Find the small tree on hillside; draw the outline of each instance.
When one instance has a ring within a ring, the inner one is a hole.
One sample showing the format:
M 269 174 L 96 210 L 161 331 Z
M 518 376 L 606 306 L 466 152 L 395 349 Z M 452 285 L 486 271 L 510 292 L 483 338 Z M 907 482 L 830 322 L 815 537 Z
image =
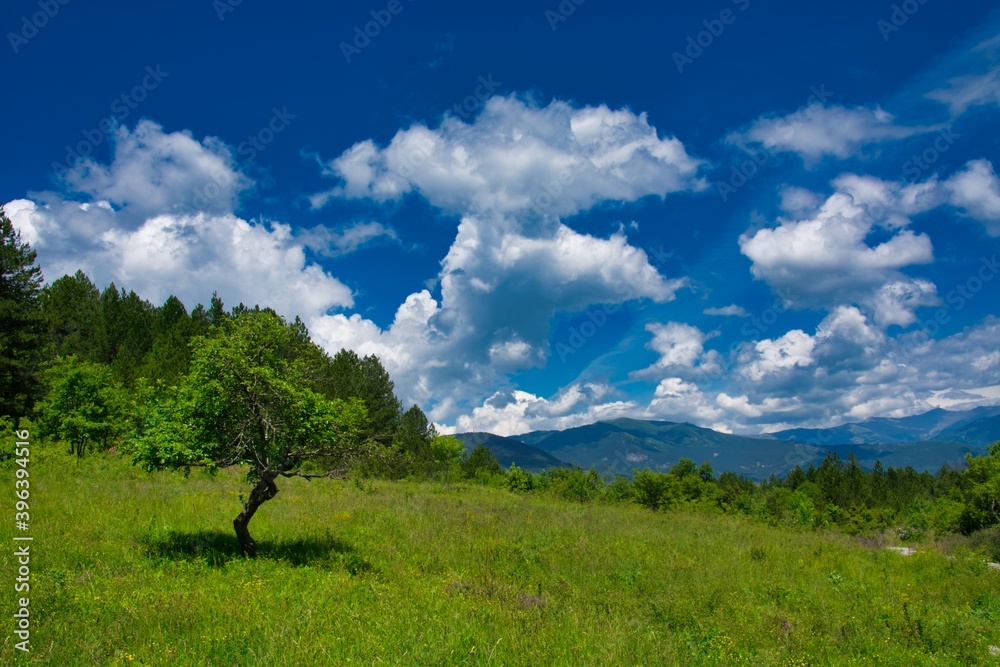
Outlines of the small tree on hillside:
M 42 430 L 49 438 L 69 443 L 71 453 L 81 458 L 88 448 L 106 448 L 123 420 L 121 398 L 118 388 L 107 366 L 79 360 L 73 356 L 66 358 L 57 358 L 45 373 L 45 380 L 49 387 L 48 395 L 37 407 Z
M 480 473 L 485 476 L 502 475 L 504 470 L 495 455 L 490 449 L 483 445 L 477 445 L 468 455 L 462 459 L 460 463 L 464 476 L 469 479 L 474 479 Z
M 442 471 L 446 485 L 450 482 L 450 478 L 452 470 L 457 467 L 459 461 L 465 450 L 464 443 L 453 436 L 447 435 L 436 435 L 431 439 L 430 447 L 436 466 Z
M 316 389 L 316 381 L 327 369 L 317 367 L 331 361 L 297 328 L 271 312 L 245 310 L 226 320 L 208 336 L 193 339 L 190 373 L 183 377 L 175 391 L 159 404 L 135 446 L 135 461 L 148 469 L 202 466 L 212 469 L 240 464 L 249 466 L 248 479 L 254 486 L 239 515 L 234 520 L 234 528 L 244 555 L 252 557 L 258 552 L 247 526 L 260 506 L 277 495 L 277 477 L 343 477 L 356 461 L 373 453 L 375 446 L 363 435 L 368 428 L 365 406 L 359 399 L 328 399 Z

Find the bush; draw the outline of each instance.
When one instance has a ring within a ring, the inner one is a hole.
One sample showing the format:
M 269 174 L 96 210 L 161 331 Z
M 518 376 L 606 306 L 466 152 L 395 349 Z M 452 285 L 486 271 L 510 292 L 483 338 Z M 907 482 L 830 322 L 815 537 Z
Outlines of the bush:
M 679 498 L 678 482 L 675 476 L 654 471 L 647 469 L 635 472 L 633 483 L 634 497 L 638 503 L 655 510 L 672 506 Z
M 937 499 L 928 512 L 928 524 L 939 534 L 958 533 L 962 524 L 962 517 L 965 510 L 965 504 L 960 500 L 949 497 Z
M 570 468 L 555 468 L 548 471 L 550 492 L 563 498 L 583 502 L 591 501 L 601 496 L 604 486 L 603 481 L 593 468 L 586 473 L 580 469 Z
M 505 482 L 508 489 L 515 492 L 529 492 L 534 490 L 540 486 L 535 476 L 531 473 L 520 468 L 516 464 L 512 464 L 510 468 L 507 472 Z
M 604 496 L 607 500 L 614 502 L 631 501 L 635 500 L 633 483 L 625 476 L 617 475 L 612 482 L 605 487 Z
M 504 487 L 506 480 L 501 467 L 500 473 L 492 473 L 485 470 L 477 470 L 475 474 L 470 480 L 474 483 L 485 486 L 496 487 Z
M 1000 528 L 994 526 L 993 528 L 985 529 L 972 534 L 969 539 L 971 548 L 984 553 L 988 559 L 994 562 L 1000 562 Z
M 796 490 L 789 496 L 787 505 L 789 512 L 789 519 L 791 524 L 795 525 L 812 527 L 818 525 L 818 516 L 812 499 L 805 493 L 800 490 Z

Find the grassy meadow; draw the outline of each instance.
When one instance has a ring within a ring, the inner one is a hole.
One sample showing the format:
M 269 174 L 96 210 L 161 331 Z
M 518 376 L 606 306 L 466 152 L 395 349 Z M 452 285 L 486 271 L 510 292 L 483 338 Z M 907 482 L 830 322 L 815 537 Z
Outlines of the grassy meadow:
M 1000 645 L 1000 573 L 985 567 L 979 554 L 957 552 L 949 558 L 930 550 L 908 557 L 869 548 L 844 535 L 773 528 L 744 519 L 690 508 L 657 513 L 632 504 L 583 504 L 468 484 L 280 480 L 280 495 L 263 506 L 250 526 L 262 555 L 251 561 L 240 558 L 231 523 L 248 488 L 238 471 L 223 471 L 213 479 L 204 474 L 146 473 L 115 456 L 93 456 L 80 461 L 36 446 L 31 464 L 32 521 L 31 654 L 14 651 L 10 612 L 15 606 L 13 558 L 5 558 L 3 645 L 0 664 L 251 666 L 299 665 L 997 665 L 988 647 Z M 13 474 L 9 461 L 2 470 L 4 507 L 13 507 Z M 9 546 L 12 532 L 9 519 L 0 534 Z

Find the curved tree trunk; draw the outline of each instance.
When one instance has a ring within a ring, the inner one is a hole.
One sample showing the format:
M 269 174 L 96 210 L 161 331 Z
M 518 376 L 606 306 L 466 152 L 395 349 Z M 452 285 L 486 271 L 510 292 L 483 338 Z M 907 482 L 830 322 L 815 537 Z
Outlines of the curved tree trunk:
M 248 501 L 244 504 L 243 511 L 233 520 L 234 527 L 243 555 L 251 558 L 257 556 L 257 547 L 248 530 L 248 525 L 260 505 L 277 495 L 278 489 L 274 482 L 279 473 L 275 471 L 264 471 L 261 479 L 251 492 Z

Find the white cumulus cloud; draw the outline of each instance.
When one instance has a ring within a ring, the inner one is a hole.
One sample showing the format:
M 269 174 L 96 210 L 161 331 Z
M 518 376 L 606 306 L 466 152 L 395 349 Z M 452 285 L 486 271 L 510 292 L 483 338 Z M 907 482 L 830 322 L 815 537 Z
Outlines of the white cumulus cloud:
M 785 116 L 757 118 L 746 130 L 730 134 L 726 139 L 730 143 L 750 147 L 757 145 L 774 152 L 793 152 L 808 161 L 813 161 L 828 155 L 843 159 L 849 157 L 865 145 L 902 138 L 927 131 L 934 128 L 897 126 L 892 115 L 880 108 L 829 106 L 816 102 Z
M 577 108 L 558 100 L 541 108 L 512 96 L 489 98 L 478 117 L 469 123 L 447 115 L 436 130 L 420 124 L 399 131 L 384 149 L 368 139 L 357 143 L 326 164 L 324 172 L 342 182 L 337 187 L 312 197 L 313 206 L 321 206 L 332 197 L 363 198 L 386 201 L 416 190 L 434 205 L 453 213 L 521 213 L 532 211 L 561 216 L 584 210 L 604 200 L 633 201 L 648 195 L 664 196 L 671 192 L 705 189 L 706 183 L 697 175 L 702 162 L 688 154 L 680 140 L 672 137 L 661 138 L 644 115 L 602 106 Z
M 991 163 L 983 159 L 969 161 L 963 170 L 957 173 L 945 182 L 944 186 L 948 192 L 951 204 L 962 209 L 966 214 L 982 223 L 989 236 L 1000 236 L 1000 183 Z
M 3 206 L 14 224 L 37 251 L 48 281 L 82 269 L 101 287 L 113 281 L 157 303 L 173 293 L 189 307 L 208 301 L 214 289 L 229 306 L 240 302 L 270 306 L 288 317 L 299 315 L 307 322 L 334 309 L 353 305 L 352 290 L 310 261 L 286 224 L 245 221 L 231 214 L 239 194 L 251 182 L 235 168 L 229 150 L 216 139 L 196 140 L 187 132 L 167 133 L 156 123 L 142 121 L 131 131 L 121 127 L 116 134 L 113 160 L 107 166 L 90 159 L 78 163 L 64 176 L 66 192 L 40 192 Z

